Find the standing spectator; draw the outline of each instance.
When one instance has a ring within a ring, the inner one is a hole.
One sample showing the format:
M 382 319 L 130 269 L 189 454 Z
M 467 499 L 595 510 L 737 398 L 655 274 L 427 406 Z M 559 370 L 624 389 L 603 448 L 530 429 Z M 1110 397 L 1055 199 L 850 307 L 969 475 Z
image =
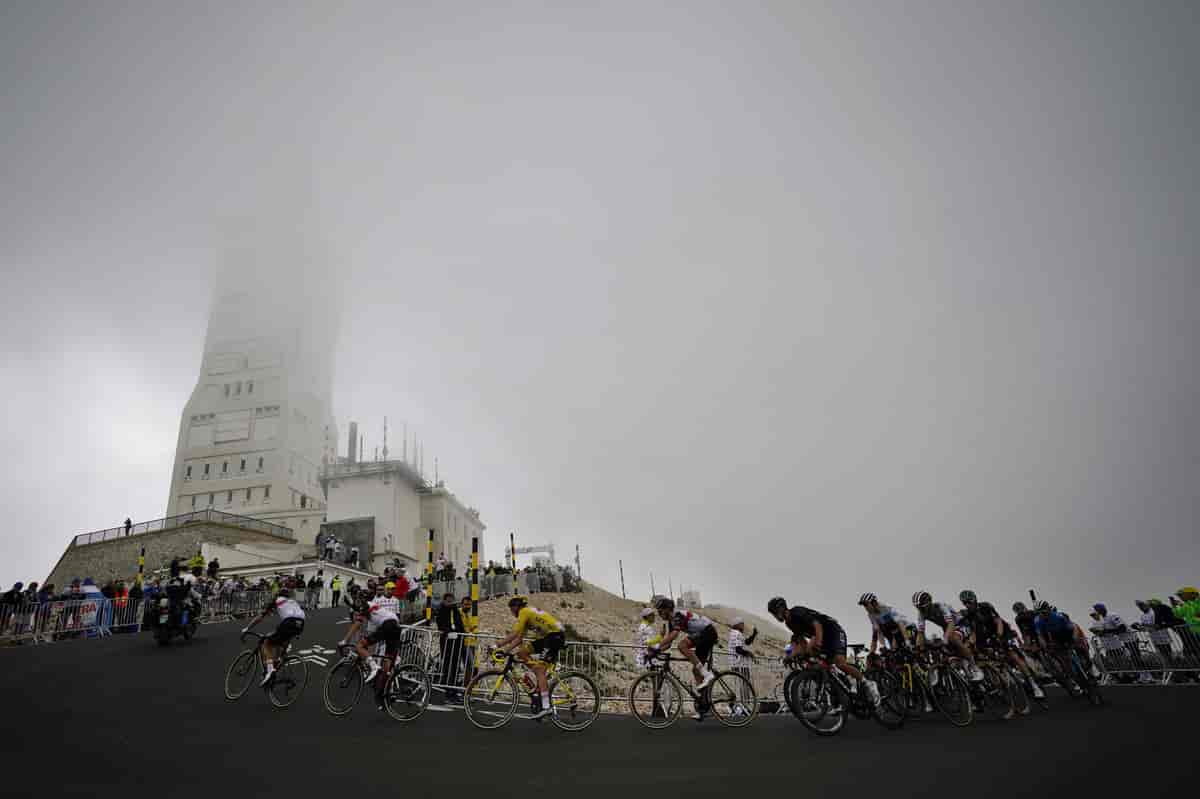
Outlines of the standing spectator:
M 465 628 L 461 612 L 455 604 L 453 594 L 445 593 L 436 612 L 436 625 L 442 635 L 441 648 L 442 664 L 441 683 L 446 686 L 446 702 L 458 702 L 461 695 L 461 689 L 457 688 L 459 676 L 459 667 L 462 656 L 462 645 Z
M 18 606 L 22 603 L 24 583 L 16 582 L 10 590 L 0 595 L 0 635 L 6 633 L 10 624 L 14 622 Z
M 1148 601 L 1138 600 L 1134 602 L 1142 613 L 1139 623 L 1134 625 L 1134 628 L 1148 633 L 1162 660 L 1164 668 L 1169 668 L 1173 659 L 1173 655 L 1171 647 L 1169 630 L 1160 627 L 1154 606 Z
M 437 558 L 435 566 L 436 570 L 435 572 L 436 576 L 435 579 L 440 580 L 444 580 L 443 574 L 447 563 L 444 552 L 441 552 Z
M 333 559 L 339 561 L 341 560 L 344 548 L 341 539 L 335 539 L 333 549 Z
M 1185 657 L 1189 658 L 1191 665 L 1196 666 L 1200 661 L 1200 591 L 1191 586 L 1185 586 L 1177 592 L 1180 601 L 1174 606 L 1174 615 L 1184 623 L 1176 627 L 1176 631 L 1182 639 Z
M 303 599 L 303 608 L 307 610 L 312 610 L 313 600 L 315 589 L 316 580 L 315 576 L 310 577 L 305 586 L 305 591 Z
M 472 614 L 472 601 L 470 596 L 464 596 L 460 604 L 460 612 L 467 635 L 464 640 L 463 661 L 464 668 L 463 681 L 464 687 L 474 675 L 475 670 L 477 641 L 475 636 L 479 628 L 479 619 Z
M 207 569 L 207 576 L 211 579 L 215 579 L 219 576 L 220 566 L 219 561 L 215 556 L 209 563 Z
M 323 574 L 323 569 L 318 569 L 315 581 L 313 603 L 313 609 L 319 609 L 322 595 L 325 586 L 325 582 Z
M 730 670 L 743 676 L 747 681 L 752 681 L 751 668 L 753 661 L 753 654 L 747 647 L 753 643 L 757 635 L 757 628 L 749 636 L 745 636 L 745 624 L 743 618 L 735 618 L 731 625 L 729 637 L 729 648 L 728 663 Z M 749 711 L 740 704 L 732 711 L 735 716 L 744 715 Z M 748 701 L 750 697 L 742 696 L 741 700 Z
M 323 531 L 319 531 L 315 538 L 315 545 L 316 555 L 318 559 L 322 559 L 324 552 L 324 546 L 326 535 Z
M 130 534 L 132 525 L 131 518 L 127 517 L 124 523 L 125 536 L 128 537 Z
M 358 546 L 351 546 L 347 560 L 348 565 L 350 565 L 355 568 L 358 568 L 359 550 Z
M 331 607 L 337 607 L 339 602 L 342 589 L 342 581 L 340 575 L 335 574 L 330 584 L 332 595 Z
M 640 614 L 640 623 L 635 633 L 634 644 L 636 648 L 634 652 L 635 665 L 641 669 L 647 668 L 650 664 L 646 651 L 648 647 L 654 646 L 660 641 L 662 636 L 655 626 L 655 612 L 653 608 L 645 607 Z
M 38 603 L 38 595 L 39 593 L 38 582 L 34 581 L 29 584 L 25 591 L 24 603 L 32 605 Z

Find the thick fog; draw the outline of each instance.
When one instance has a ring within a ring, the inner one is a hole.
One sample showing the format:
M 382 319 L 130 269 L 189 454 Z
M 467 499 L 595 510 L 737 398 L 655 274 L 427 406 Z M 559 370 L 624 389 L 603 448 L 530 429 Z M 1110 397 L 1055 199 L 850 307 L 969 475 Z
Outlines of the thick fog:
M 369 456 L 382 442 L 382 418 L 419 436 L 449 488 L 483 512 L 487 554 L 499 560 L 508 530 L 523 544 L 581 545 L 584 578 L 619 591 L 618 559 L 631 597 L 686 584 L 713 601 L 761 612 L 775 593 L 841 617 L 855 639 L 866 631 L 856 598 L 868 589 L 901 606 L 918 587 L 952 602 L 963 587 L 1006 607 L 1032 587 L 1076 615 L 1097 600 L 1130 614 L 1133 601 L 1200 581 L 1197 522 L 1200 433 L 1198 209 L 1198 15 L 1194 4 L 814 4 L 350 5 L 41 3 L 0 7 L 0 283 L 7 523 L 0 535 L 0 580 L 44 579 L 72 534 L 163 515 L 181 410 L 197 378 L 217 278 L 241 280 L 230 250 L 249 240 L 276 293 L 272 313 L 313 301 L 328 309 L 336 419 L 360 422 Z

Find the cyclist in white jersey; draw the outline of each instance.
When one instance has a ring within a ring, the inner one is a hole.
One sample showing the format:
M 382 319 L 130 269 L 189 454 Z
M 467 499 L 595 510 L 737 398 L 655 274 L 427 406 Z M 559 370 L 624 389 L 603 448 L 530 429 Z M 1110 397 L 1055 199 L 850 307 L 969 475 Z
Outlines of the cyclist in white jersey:
M 305 612 L 292 597 L 290 587 L 286 586 L 279 590 L 278 594 L 264 609 L 261 615 L 243 630 L 243 635 L 273 612 L 280 616 L 280 622 L 275 631 L 261 641 L 262 658 L 266 666 L 262 684 L 265 685 L 272 677 L 277 667 L 277 657 L 291 640 L 300 635 L 304 628 Z
M 872 638 L 869 652 L 874 655 L 881 639 L 892 649 L 901 648 L 910 644 L 907 631 L 911 623 L 902 613 L 893 607 L 880 603 L 876 595 L 868 592 L 860 597 L 859 604 L 864 607 L 872 627 Z
M 935 603 L 927 591 L 919 591 L 913 594 L 913 604 L 918 610 L 917 628 L 917 645 L 924 646 L 926 622 L 932 622 L 944 631 L 946 641 L 955 652 L 960 657 L 968 664 L 968 674 L 973 682 L 983 681 L 984 675 L 978 667 L 970 650 L 966 645 L 966 638 L 971 632 L 964 627 L 959 613 L 946 603 Z
M 364 680 L 369 684 L 382 668 L 384 678 L 379 687 L 385 686 L 398 650 L 402 632 L 398 612 L 398 601 L 393 597 L 381 595 L 364 599 L 355 606 L 354 622 L 338 646 L 346 646 L 365 623 L 368 634 L 355 641 L 355 648 L 360 658 L 369 665 L 369 671 Z M 371 657 L 369 647 L 384 643 L 385 648 L 382 665 Z M 380 692 L 376 690 L 377 700 Z

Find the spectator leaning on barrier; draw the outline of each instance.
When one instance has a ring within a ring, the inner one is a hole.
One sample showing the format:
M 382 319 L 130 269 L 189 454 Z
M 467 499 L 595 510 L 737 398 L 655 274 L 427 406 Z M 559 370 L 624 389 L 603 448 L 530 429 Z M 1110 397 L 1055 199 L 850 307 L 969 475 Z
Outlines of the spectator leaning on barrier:
M 464 596 L 460 604 L 460 614 L 463 620 L 464 631 L 468 634 L 464 641 L 464 674 L 463 681 L 464 685 L 474 676 L 475 656 L 477 641 L 474 634 L 479 632 L 479 618 L 472 616 L 472 601 L 470 596 Z
M 1174 615 L 1184 623 L 1177 626 L 1176 631 L 1180 636 L 1183 642 L 1185 655 L 1194 660 L 1200 660 L 1200 594 L 1194 586 L 1186 586 L 1176 591 L 1180 601 L 1174 608 Z
M 332 579 L 330 585 L 332 594 L 331 607 L 337 607 L 342 590 L 342 581 L 340 575 L 335 575 Z

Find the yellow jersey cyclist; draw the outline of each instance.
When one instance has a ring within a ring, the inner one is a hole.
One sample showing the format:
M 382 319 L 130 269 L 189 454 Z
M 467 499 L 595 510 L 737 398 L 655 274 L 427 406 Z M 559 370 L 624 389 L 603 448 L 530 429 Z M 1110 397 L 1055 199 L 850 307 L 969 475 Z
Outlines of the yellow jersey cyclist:
M 558 653 L 566 643 L 563 625 L 550 614 L 529 605 L 525 596 L 513 596 L 507 604 L 516 621 L 510 634 L 497 644 L 499 650 L 513 652 L 514 656 L 535 673 L 541 702 L 530 718 L 539 719 L 549 715 L 552 711 L 549 694 L 547 674 L 547 665 L 556 661 Z M 527 630 L 535 635 L 534 640 L 527 644 L 522 641 Z M 531 659 L 531 654 L 539 654 L 540 660 Z

